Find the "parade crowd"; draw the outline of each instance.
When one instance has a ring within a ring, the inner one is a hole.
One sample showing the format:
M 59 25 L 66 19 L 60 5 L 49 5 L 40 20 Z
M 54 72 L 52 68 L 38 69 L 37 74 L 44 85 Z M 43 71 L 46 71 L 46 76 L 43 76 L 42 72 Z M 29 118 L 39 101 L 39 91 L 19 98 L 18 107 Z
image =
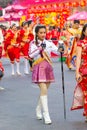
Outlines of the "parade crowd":
M 59 27 L 53 26 L 46 26 L 39 23 L 35 24 L 32 20 L 28 20 L 28 21 L 23 22 L 21 26 L 17 26 L 16 24 L 13 24 L 8 28 L 1 25 L 0 28 L 0 58 L 2 58 L 2 56 L 8 57 L 11 65 L 12 76 L 16 75 L 15 74 L 14 66 L 16 63 L 16 73 L 17 75 L 21 75 L 20 68 L 20 58 L 23 57 L 24 59 L 24 73 L 29 75 L 29 71 L 32 71 L 32 82 L 37 84 L 40 89 L 40 93 L 37 106 L 36 109 L 36 115 L 37 119 L 41 120 L 43 116 L 45 124 L 51 124 L 52 122 L 49 114 L 48 103 L 47 92 L 51 82 L 54 82 L 54 76 L 51 57 L 52 52 L 56 55 L 60 55 L 61 50 L 58 49 L 59 43 L 61 40 L 64 44 L 64 50 L 63 54 L 66 58 L 65 64 L 66 64 L 69 69 L 70 70 L 74 68 L 76 69 L 76 77 L 77 85 L 75 89 L 73 103 L 71 109 L 72 110 L 81 109 L 79 108 L 84 108 L 83 116 L 84 115 L 85 116 L 85 120 L 87 123 L 87 69 L 84 70 L 84 68 L 87 68 L 87 24 L 85 25 L 80 25 L 80 21 L 78 20 L 74 20 L 73 24 L 70 25 L 66 23 L 64 27 L 65 28 L 60 29 Z M 78 97 L 77 93 L 78 93 L 79 90 L 79 93 L 82 93 L 81 97 Z M 41 110 L 43 110 L 43 114 L 42 116 Z M 28 66 L 29 63 L 30 69 Z

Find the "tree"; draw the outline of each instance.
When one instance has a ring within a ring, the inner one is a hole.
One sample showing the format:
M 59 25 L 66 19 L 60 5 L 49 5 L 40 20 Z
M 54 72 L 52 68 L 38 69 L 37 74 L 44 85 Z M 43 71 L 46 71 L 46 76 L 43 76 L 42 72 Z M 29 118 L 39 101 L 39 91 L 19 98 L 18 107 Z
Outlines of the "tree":
M 13 0 L 0 0 L 0 6 L 4 8 L 9 4 L 12 4 Z
M 8 5 L 13 3 L 13 0 L 0 0 L 0 7 L 4 8 Z M 0 10 L 0 16 L 2 16 L 2 10 Z

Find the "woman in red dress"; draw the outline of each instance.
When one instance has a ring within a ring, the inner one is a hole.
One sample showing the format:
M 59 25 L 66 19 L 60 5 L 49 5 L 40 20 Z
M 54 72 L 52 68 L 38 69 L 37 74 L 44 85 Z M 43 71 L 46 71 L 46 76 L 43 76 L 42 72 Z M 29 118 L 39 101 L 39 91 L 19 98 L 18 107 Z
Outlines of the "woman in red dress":
M 87 24 L 85 24 L 83 28 L 80 40 L 77 44 L 77 52 L 76 67 L 76 77 L 77 85 L 75 89 L 74 95 L 74 99 L 73 104 L 71 110 L 79 109 L 82 108 L 84 109 L 83 116 L 85 116 L 85 120 L 87 123 Z

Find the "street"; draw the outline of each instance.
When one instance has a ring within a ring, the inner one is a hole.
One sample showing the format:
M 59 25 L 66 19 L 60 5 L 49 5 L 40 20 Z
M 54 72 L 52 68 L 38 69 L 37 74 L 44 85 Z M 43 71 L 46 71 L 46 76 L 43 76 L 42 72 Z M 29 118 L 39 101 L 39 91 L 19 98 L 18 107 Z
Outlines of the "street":
M 43 122 L 43 120 L 38 121 L 36 118 L 35 111 L 39 94 L 39 90 L 37 86 L 37 85 L 32 83 L 31 78 L 32 73 L 31 71 L 29 75 L 25 75 L 23 69 L 24 65 L 25 64 L 21 63 L 21 71 L 22 75 L 21 76 L 15 75 L 16 76 L 11 76 L 11 69 L 10 64 L 4 64 L 5 72 L 3 79 L 0 82 L 0 86 L 4 87 L 5 88 L 4 90 L 0 90 L 0 130 L 87 130 L 87 123 L 85 123 L 83 115 L 83 110 L 73 111 L 70 110 L 72 103 L 73 96 L 73 92 L 75 87 L 76 82 L 75 79 L 75 71 L 73 70 L 69 71 L 64 62 L 64 71 L 65 87 L 66 107 L 66 121 L 64 118 L 64 111 L 63 106 L 64 108 L 63 99 L 62 87 L 61 74 L 61 66 L 60 62 L 56 60 L 57 61 L 54 61 L 53 65 L 55 77 L 55 82 L 51 84 L 48 94 L 49 108 L 51 118 L 53 123 L 51 124 L 53 125 L 45 125 Z

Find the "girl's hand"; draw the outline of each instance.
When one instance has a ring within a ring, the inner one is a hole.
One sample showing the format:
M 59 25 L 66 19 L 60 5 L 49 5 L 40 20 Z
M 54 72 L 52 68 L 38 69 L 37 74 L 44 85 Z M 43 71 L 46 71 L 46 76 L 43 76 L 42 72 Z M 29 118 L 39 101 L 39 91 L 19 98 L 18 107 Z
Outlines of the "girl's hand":
M 77 82 L 81 82 L 82 81 L 82 77 L 78 72 L 76 75 L 76 80 Z

